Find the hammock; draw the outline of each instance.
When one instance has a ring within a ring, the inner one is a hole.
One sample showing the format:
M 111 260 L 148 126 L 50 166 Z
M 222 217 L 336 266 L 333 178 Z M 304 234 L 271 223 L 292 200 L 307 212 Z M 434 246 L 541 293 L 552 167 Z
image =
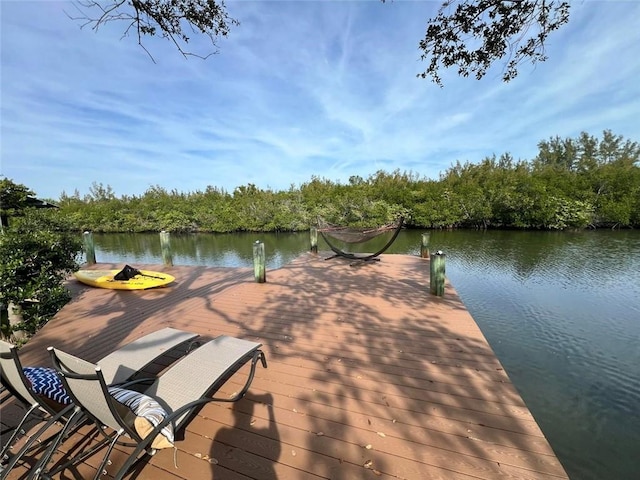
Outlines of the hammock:
M 374 260 L 379 260 L 377 257 L 383 253 L 393 244 L 402 228 L 405 219 L 401 216 L 396 223 L 376 228 L 360 228 L 354 227 L 324 226 L 317 229 L 327 244 L 335 254 L 327 259 L 335 258 L 339 256 L 353 260 L 365 261 Z M 352 244 L 363 243 L 384 233 L 390 231 L 394 231 L 393 235 L 387 243 L 379 250 L 372 254 L 358 254 L 343 251 L 330 241 L 329 237 L 342 242 Z

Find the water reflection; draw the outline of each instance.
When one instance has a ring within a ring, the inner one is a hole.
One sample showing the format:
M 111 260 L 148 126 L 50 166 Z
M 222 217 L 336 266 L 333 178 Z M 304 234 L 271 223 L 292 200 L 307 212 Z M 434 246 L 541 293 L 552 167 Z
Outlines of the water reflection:
M 640 479 L 640 450 L 640 331 L 640 231 L 596 232 L 429 231 L 431 250 L 443 250 L 447 255 L 447 275 L 492 346 L 570 475 L 573 479 Z M 252 267 L 252 243 L 257 240 L 264 241 L 268 269 L 278 268 L 309 249 L 309 235 L 305 232 L 276 234 L 171 235 L 174 264 L 243 267 Z M 98 262 L 132 263 L 162 263 L 159 235 L 155 234 L 136 235 L 94 235 Z M 387 252 L 419 255 L 422 231 L 404 230 Z M 348 251 L 376 251 L 387 242 L 385 237 Z M 329 250 L 320 238 L 319 248 Z
M 530 232 L 476 232 L 463 235 L 452 232 L 440 237 L 448 254 L 447 273 L 474 317 L 479 324 L 553 446 L 571 477 L 580 479 L 639 478 L 640 424 L 637 414 L 640 398 L 640 235 L 636 232 L 590 232 L 568 233 Z
M 173 263 L 177 265 L 200 265 L 230 267 L 249 267 L 253 265 L 253 242 L 259 240 L 265 242 L 267 268 L 278 268 L 309 249 L 309 233 L 256 234 L 250 233 L 235 233 L 233 234 L 199 234 L 171 235 L 171 246 Z M 101 262 L 117 262 L 162 264 L 162 253 L 158 234 L 95 234 L 94 238 L 97 260 Z

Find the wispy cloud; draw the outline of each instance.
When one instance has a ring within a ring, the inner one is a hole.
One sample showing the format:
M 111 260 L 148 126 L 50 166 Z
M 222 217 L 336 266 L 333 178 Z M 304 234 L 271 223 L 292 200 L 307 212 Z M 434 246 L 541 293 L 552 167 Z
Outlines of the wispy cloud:
M 640 35 L 634 20 L 640 17 L 640 5 L 634 2 L 584 2 L 573 6 L 571 23 L 551 37 L 548 46 L 549 61 L 534 68 L 523 64 L 519 77 L 507 85 L 500 82 L 499 67 L 480 82 L 446 73 L 444 89 L 415 76 L 426 67 L 419 60 L 418 41 L 423 36 L 427 19 L 435 13 L 438 2 L 280 2 L 246 1 L 229 3 L 229 10 L 242 24 L 220 43 L 220 53 L 206 60 L 182 58 L 169 43 L 155 38 L 146 43 L 157 62 L 153 63 L 133 38 L 122 38 L 122 25 L 111 25 L 94 34 L 68 18 L 70 2 L 1 2 L 2 58 L 2 174 L 35 190 L 42 197 L 57 198 L 62 191 L 86 193 L 94 180 L 113 187 L 117 194 L 141 194 L 151 185 L 190 192 L 211 185 L 229 189 L 249 183 L 281 190 L 309 180 L 315 175 L 346 182 L 351 175 L 369 176 L 379 170 L 408 170 L 434 179 L 456 161 L 478 161 L 489 155 L 510 152 L 515 158 L 533 158 L 539 141 L 555 136 L 575 136 L 583 130 L 597 136 L 606 128 L 633 140 L 640 140 L 640 65 L 636 58 Z M 193 47 L 201 52 L 209 48 L 203 39 L 194 36 Z

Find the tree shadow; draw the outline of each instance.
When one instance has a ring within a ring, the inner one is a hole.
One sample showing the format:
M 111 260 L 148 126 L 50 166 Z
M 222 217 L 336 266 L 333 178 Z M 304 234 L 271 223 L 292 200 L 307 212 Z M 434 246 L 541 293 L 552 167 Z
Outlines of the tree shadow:
M 200 267 L 173 267 L 179 282 L 169 290 L 130 296 L 86 290 L 24 348 L 36 360 L 38 349 L 57 343 L 68 351 L 91 360 L 117 347 L 134 329 L 137 336 L 165 326 L 190 330 L 207 336 L 230 335 L 262 343 L 270 368 L 259 369 L 247 397 L 232 406 L 207 405 L 187 429 L 186 451 L 200 440 L 210 458 L 205 468 L 217 476 L 233 472 L 251 478 L 286 478 L 303 471 L 328 478 L 454 478 L 471 475 L 478 478 L 564 476 L 563 470 L 497 358 L 449 282 L 444 298 L 429 295 L 429 260 L 403 255 L 382 255 L 381 260 L 351 267 L 348 261 L 322 259 L 324 254 L 306 254 L 281 268 L 267 272 L 267 283 L 255 284 L 250 269 L 223 269 Z M 101 342 L 100 353 L 92 352 L 86 341 L 89 334 Z M 241 386 L 246 374 L 239 372 L 231 381 Z M 68 332 L 82 331 L 78 339 Z M 159 454 L 151 463 L 164 461 Z

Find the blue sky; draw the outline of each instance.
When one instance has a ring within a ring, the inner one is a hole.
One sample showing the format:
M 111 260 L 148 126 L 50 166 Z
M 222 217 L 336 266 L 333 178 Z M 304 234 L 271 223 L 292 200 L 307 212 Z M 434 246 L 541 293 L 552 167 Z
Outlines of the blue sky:
M 354 174 L 365 178 L 379 170 L 391 172 L 397 169 L 436 179 L 456 161 L 476 162 L 494 154 L 510 153 L 517 159 L 534 159 L 538 142 L 557 136 L 576 138 L 583 130 L 600 138 L 605 128 L 634 141 L 640 141 L 640 28 L 640 1 L 574 1 L 571 21 L 547 41 L 548 61 L 536 66 L 524 63 L 517 78 L 508 84 L 501 82 L 501 64 L 480 81 L 456 77 L 454 71 L 443 72 L 444 88 L 415 76 L 426 68 L 417 46 L 440 1 L 227 1 L 229 13 L 241 22 L 220 45 L 220 52 L 206 60 L 182 57 L 168 41 L 153 38 L 144 43 L 158 63 L 153 63 L 133 37 L 122 38 L 123 26 L 114 24 L 95 33 L 66 16 L 74 9 L 69 2 L 0 0 L 1 44 L 1 174 L 34 190 L 39 197 L 57 199 L 62 192 L 87 194 L 93 182 L 111 186 L 116 195 L 142 195 L 151 185 L 190 193 L 210 185 L 232 191 L 237 186 L 252 183 L 262 188 L 285 189 L 310 181 L 313 175 L 345 183 Z M 205 39 L 194 37 L 191 44 L 194 51 L 209 52 Z

